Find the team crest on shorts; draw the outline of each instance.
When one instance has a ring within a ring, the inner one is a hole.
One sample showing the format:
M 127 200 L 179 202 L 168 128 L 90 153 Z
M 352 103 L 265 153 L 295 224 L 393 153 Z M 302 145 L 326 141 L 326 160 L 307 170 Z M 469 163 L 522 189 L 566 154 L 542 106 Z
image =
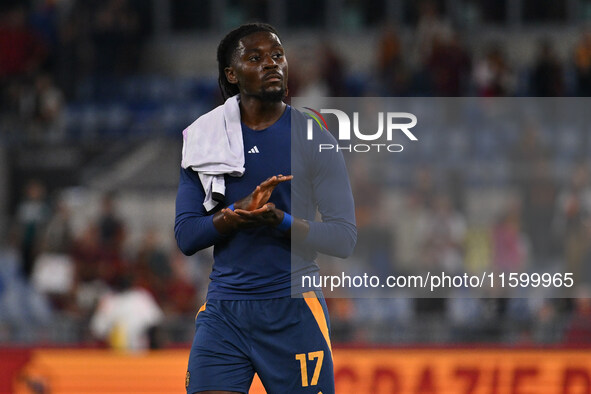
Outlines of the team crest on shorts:
M 185 381 L 185 387 L 188 388 L 190 380 L 190 373 L 191 372 L 187 371 Z

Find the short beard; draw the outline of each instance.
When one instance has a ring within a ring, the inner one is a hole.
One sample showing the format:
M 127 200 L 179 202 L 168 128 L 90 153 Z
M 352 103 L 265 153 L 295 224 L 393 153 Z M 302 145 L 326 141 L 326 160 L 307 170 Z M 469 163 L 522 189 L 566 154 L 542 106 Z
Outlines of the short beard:
M 282 101 L 285 97 L 286 89 L 282 87 L 280 90 L 276 90 L 270 91 L 263 90 L 259 96 L 262 101 L 267 102 L 271 102 L 273 103 Z

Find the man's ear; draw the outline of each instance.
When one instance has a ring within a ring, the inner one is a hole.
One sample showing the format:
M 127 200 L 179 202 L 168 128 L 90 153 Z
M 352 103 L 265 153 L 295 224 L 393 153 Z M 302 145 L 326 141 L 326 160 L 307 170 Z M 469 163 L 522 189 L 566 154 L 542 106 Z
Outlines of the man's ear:
M 229 83 L 233 84 L 237 84 L 238 82 L 233 67 L 226 67 L 224 70 L 226 77 Z

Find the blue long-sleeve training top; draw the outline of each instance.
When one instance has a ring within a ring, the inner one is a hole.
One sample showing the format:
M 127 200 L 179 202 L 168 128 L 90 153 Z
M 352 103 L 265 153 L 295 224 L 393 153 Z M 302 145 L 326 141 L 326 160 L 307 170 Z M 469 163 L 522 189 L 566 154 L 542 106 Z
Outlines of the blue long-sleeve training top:
M 278 184 L 269 199 L 277 208 L 309 222 L 310 230 L 302 244 L 294 245 L 281 231 L 268 226 L 242 230 L 228 236 L 221 235 L 213 225 L 213 213 L 207 213 L 203 205 L 205 194 L 197 173 L 190 169 L 181 169 L 176 205 L 175 236 L 179 247 L 184 254 L 189 255 L 213 245 L 214 249 L 214 259 L 207 299 L 263 299 L 287 296 L 296 292 L 309 290 L 300 287 L 302 275 L 318 275 L 318 267 L 314 260 L 317 252 L 340 257 L 347 257 L 352 253 L 356 240 L 356 234 L 353 197 L 342 153 L 332 150 L 318 151 L 319 143 L 337 145 L 336 141 L 330 133 L 314 124 L 313 142 L 306 139 L 306 116 L 288 106 L 279 120 L 265 130 L 253 130 L 242 124 L 245 161 L 245 171 L 242 177 L 225 176 L 226 192 L 223 206 L 227 206 L 251 193 L 262 181 L 274 175 L 294 175 L 294 180 Z M 314 221 L 317 209 L 321 216 L 321 221 Z

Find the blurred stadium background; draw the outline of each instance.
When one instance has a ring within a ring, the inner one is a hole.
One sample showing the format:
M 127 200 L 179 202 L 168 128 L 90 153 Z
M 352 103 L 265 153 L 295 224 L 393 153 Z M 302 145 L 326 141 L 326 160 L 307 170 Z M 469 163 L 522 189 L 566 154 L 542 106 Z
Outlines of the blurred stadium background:
M 0 392 L 91 392 L 81 388 L 66 388 L 56 376 L 106 356 L 106 348 L 134 351 L 159 348 L 163 365 L 148 367 L 132 364 L 150 357 L 128 359 L 131 370 L 167 371 L 182 393 L 186 352 L 192 339 L 195 309 L 203 303 L 212 261 L 210 250 L 188 258 L 178 252 L 172 232 L 182 130 L 197 117 L 219 103 L 215 49 L 226 31 L 246 21 L 272 22 L 282 34 L 290 65 L 290 96 L 374 96 L 587 97 L 591 91 L 591 0 L 298 0 L 102 0 L 4 0 L 0 10 Z M 357 245 L 364 258 L 356 260 L 367 272 L 395 272 L 418 261 L 444 256 L 465 263 L 477 261 L 481 267 L 520 267 L 557 262 L 587 274 L 591 261 L 591 188 L 588 157 L 591 141 L 588 129 L 548 130 L 531 124 L 508 138 L 482 130 L 471 136 L 436 140 L 457 155 L 444 166 L 436 166 L 436 142 L 422 144 L 422 156 L 393 168 L 389 185 L 368 197 L 356 192 L 359 226 L 368 236 Z M 330 302 L 339 392 L 461 392 L 443 371 L 466 362 L 482 367 L 478 388 L 538 383 L 529 392 L 542 393 L 554 384 L 565 392 L 591 392 L 591 363 L 575 349 L 587 349 L 591 340 L 591 302 L 587 291 L 569 300 L 528 297 L 513 299 L 356 299 L 345 293 Z M 382 231 L 378 208 L 397 200 L 400 226 L 414 231 Z M 117 386 L 94 392 L 164 392 L 149 385 L 140 389 L 127 385 L 132 380 L 150 379 L 125 376 Z M 124 368 L 113 367 L 126 353 L 118 353 L 95 368 L 111 365 L 112 375 L 93 376 L 104 384 Z M 127 332 L 108 314 L 123 305 L 118 312 L 137 323 Z M 356 387 L 356 368 L 366 374 L 386 383 Z M 363 169 L 350 168 L 355 191 L 365 189 Z M 390 247 L 375 251 L 365 241 L 370 237 Z M 511 379 L 498 370 L 498 359 L 511 371 Z M 461 368 L 454 376 L 473 376 Z M 80 381 L 95 382 L 83 373 Z M 509 348 L 516 352 L 489 352 Z

